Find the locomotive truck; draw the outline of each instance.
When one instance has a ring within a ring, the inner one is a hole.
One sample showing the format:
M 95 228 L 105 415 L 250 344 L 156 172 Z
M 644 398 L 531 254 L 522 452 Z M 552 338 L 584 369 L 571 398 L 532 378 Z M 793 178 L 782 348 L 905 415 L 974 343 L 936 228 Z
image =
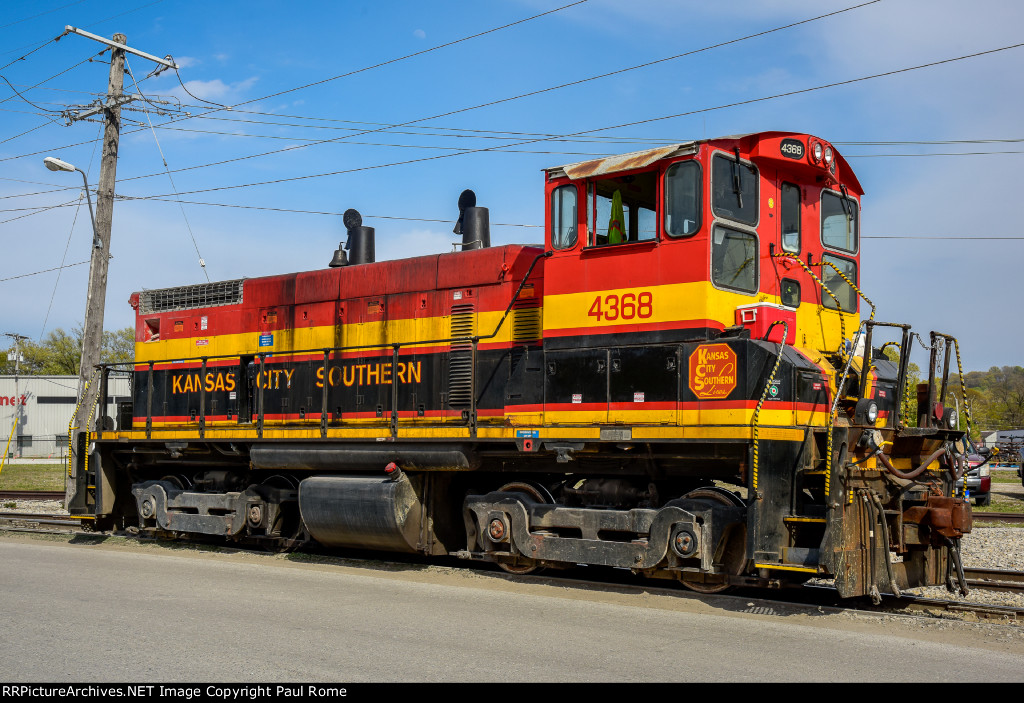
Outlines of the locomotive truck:
M 971 527 L 970 507 L 954 489 L 965 467 L 966 446 L 948 385 L 954 338 L 934 331 L 925 342 L 904 323 L 880 322 L 861 290 L 861 184 L 834 145 L 809 133 L 766 132 L 690 142 L 546 169 L 544 245 L 491 246 L 487 212 L 467 190 L 460 199 L 461 251 L 375 262 L 374 233 L 353 209 L 345 213 L 348 243 L 320 270 L 143 291 L 131 296 L 137 319 L 132 398 L 78 445 L 71 469 L 71 510 L 105 527 L 133 528 L 155 535 L 196 535 L 284 548 L 305 544 L 450 556 L 495 563 L 513 573 L 581 564 L 622 568 L 710 593 L 741 585 L 772 587 L 831 577 L 843 598 L 936 584 L 964 587 L 957 546 Z M 928 380 L 911 389 L 907 367 L 915 338 L 929 349 Z M 104 366 L 93 376 L 101 385 L 116 368 Z M 918 416 L 908 417 L 911 395 L 917 398 Z

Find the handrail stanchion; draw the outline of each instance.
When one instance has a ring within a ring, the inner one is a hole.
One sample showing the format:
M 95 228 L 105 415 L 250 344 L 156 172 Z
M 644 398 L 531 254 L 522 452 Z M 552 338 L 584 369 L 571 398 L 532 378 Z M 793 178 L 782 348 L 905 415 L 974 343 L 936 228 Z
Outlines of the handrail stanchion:
M 205 438 L 205 429 L 206 397 L 205 382 L 207 371 L 207 357 L 202 357 L 201 373 L 199 382 L 200 400 L 199 414 L 198 423 L 199 435 L 201 439 Z
M 397 438 L 398 432 L 398 380 L 397 375 L 398 371 L 400 343 L 392 343 L 393 352 L 392 356 L 391 383 L 392 387 L 391 392 L 391 434 L 393 438 Z
M 154 389 L 154 361 L 148 362 L 147 387 L 146 430 L 146 438 L 151 440 L 152 436 L 153 412 L 152 412 Z
M 264 389 L 263 378 L 266 374 L 265 367 L 265 354 L 261 352 L 258 356 L 259 360 L 259 370 L 255 379 L 258 391 L 257 396 L 257 438 L 263 439 L 264 419 Z
M 329 376 L 329 349 L 323 349 L 323 368 L 322 392 L 321 405 L 320 428 L 321 437 L 326 437 L 328 422 L 328 387 L 330 379 Z

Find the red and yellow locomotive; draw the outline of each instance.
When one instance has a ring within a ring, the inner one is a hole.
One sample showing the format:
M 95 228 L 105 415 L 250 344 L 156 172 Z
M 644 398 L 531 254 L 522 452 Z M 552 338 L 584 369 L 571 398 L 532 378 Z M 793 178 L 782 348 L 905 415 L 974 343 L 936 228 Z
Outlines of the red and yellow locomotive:
M 460 200 L 463 251 L 374 263 L 373 231 L 347 212 L 349 258 L 340 247 L 329 267 L 311 272 L 146 291 L 131 297 L 138 316 L 132 402 L 94 433 L 94 451 L 76 460 L 73 511 L 94 515 L 100 523 L 288 546 L 312 539 L 327 546 L 392 550 L 491 561 L 512 572 L 580 564 L 624 567 L 710 593 L 734 585 L 776 585 L 819 577 L 834 578 L 843 597 L 950 582 L 960 535 L 970 530 L 970 508 L 952 492 L 964 464 L 958 420 L 946 404 L 951 337 L 932 333 L 928 382 L 917 389 L 919 417 L 907 417 L 910 327 L 860 316 L 860 184 L 842 156 L 827 142 L 806 134 L 768 132 L 687 143 L 546 170 L 545 246 L 490 246 L 486 212 L 468 190 Z M 886 333 L 899 339 L 895 362 L 874 346 Z

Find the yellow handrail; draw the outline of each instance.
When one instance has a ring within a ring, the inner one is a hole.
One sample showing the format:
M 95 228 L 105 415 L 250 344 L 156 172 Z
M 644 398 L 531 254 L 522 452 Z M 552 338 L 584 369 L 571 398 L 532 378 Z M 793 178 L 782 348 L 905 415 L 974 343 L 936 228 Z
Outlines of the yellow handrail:
M 13 437 L 19 419 L 16 414 L 12 429 L 8 439 L 3 456 L 0 460 L 0 471 L 1 473 L 5 465 L 8 454 L 10 442 Z

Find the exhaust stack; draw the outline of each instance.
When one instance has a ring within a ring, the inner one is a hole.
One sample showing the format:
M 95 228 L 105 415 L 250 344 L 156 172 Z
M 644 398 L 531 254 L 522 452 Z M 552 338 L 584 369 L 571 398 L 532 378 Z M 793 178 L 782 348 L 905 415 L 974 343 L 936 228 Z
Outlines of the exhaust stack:
M 452 232 L 462 235 L 462 251 L 490 247 L 489 212 L 487 208 L 481 207 L 476 207 L 476 194 L 468 189 L 463 191 L 458 200 L 459 217 Z
M 340 242 L 329 267 L 338 267 L 371 263 L 375 262 L 375 228 L 362 226 L 362 219 L 360 213 L 354 209 L 347 209 L 343 215 L 343 222 L 348 232 L 348 238 L 343 248 Z M 346 256 L 344 249 L 350 250 L 350 256 Z

